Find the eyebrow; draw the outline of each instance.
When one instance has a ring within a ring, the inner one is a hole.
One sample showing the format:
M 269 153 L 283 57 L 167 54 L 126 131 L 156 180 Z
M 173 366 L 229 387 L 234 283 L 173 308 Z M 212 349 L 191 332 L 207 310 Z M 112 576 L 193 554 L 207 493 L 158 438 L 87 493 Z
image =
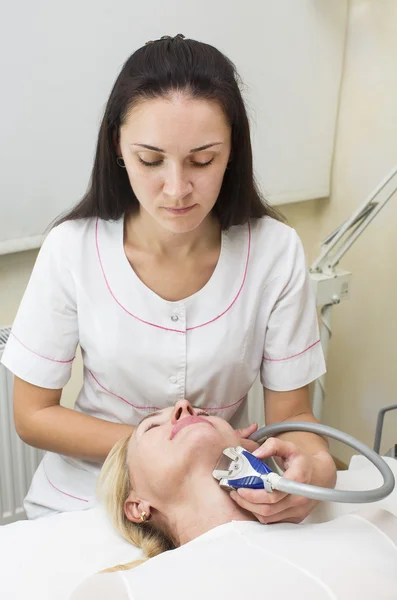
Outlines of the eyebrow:
M 153 411 L 153 412 L 148 414 L 141 419 L 137 426 L 137 427 L 141 425 L 145 420 L 156 415 L 161 414 L 162 414 L 163 410 L 158 410 L 160 411 Z
M 217 143 L 212 143 L 201 146 L 190 150 L 189 154 L 198 152 L 204 150 L 205 150 L 214 146 L 223 144 L 223 142 L 215 142 Z M 130 145 L 133 145 L 138 146 L 150 150 L 162 153 L 165 153 L 165 151 L 157 147 L 145 144 L 138 143 L 134 143 Z

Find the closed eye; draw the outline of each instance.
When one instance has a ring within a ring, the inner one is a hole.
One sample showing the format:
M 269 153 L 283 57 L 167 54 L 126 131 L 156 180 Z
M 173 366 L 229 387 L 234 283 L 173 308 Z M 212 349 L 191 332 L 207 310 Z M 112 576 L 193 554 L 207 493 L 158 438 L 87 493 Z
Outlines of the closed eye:
M 162 160 L 152 161 L 154 162 L 149 162 L 145 161 L 139 157 L 138 157 L 140 162 L 144 165 L 148 167 L 155 167 L 161 164 L 162 162 Z
M 148 167 L 154 167 L 158 166 L 162 164 L 163 160 L 159 160 L 151 162 L 144 161 L 141 157 L 138 157 L 140 162 L 144 165 Z M 191 161 L 191 164 L 196 167 L 204 167 L 208 166 L 213 162 L 214 158 L 213 158 L 208 161 L 203 163 L 196 161 Z
M 202 410 L 198 411 L 196 409 L 196 414 L 200 416 L 202 415 L 206 416 L 210 416 L 209 413 L 206 412 Z
M 161 424 L 157 423 L 153 423 L 149 424 L 149 425 L 145 431 L 145 433 L 149 431 L 151 429 L 155 427 L 157 427 Z

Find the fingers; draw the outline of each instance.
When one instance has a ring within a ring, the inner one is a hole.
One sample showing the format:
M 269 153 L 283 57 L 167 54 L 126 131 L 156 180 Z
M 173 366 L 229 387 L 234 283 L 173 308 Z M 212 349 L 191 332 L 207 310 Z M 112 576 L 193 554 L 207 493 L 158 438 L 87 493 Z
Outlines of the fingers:
M 251 440 L 242 438 L 240 441 L 240 445 L 249 452 L 252 453 L 259 447 L 258 443 Z
M 264 517 L 268 517 L 291 506 L 291 496 L 289 496 L 280 492 L 275 492 L 271 495 L 264 491 L 262 495 L 262 490 L 255 490 L 241 489 L 237 492 L 231 492 L 230 497 L 242 508 L 250 512 L 258 514 Z M 277 495 L 276 500 L 268 501 L 264 501 L 264 496 L 270 496 L 274 494 Z M 246 492 L 256 492 L 259 496 L 254 497 Z M 250 499 L 246 498 L 247 495 Z
M 251 435 L 258 429 L 258 426 L 255 422 L 247 427 L 239 429 L 236 430 L 237 435 L 242 438 L 247 438 Z
M 299 523 L 306 518 L 317 502 L 304 497 L 288 494 L 278 491 L 269 493 L 264 490 L 241 488 L 237 491 L 231 492 L 230 497 L 243 509 L 253 514 L 262 523 L 267 524 L 281 522 Z M 270 438 L 252 453 L 260 459 L 265 459 L 271 456 L 282 458 L 285 471 L 282 478 L 302 483 L 313 483 L 314 463 L 314 457 L 301 451 L 295 444 L 275 438 Z
M 287 461 L 301 453 L 300 449 L 296 445 L 291 442 L 280 440 L 276 438 L 269 438 L 253 453 L 257 458 L 262 459 L 268 458 L 271 456 L 275 456 L 281 458 L 285 461 Z
M 240 445 L 247 450 L 252 453 L 259 447 L 258 443 L 248 439 L 253 433 L 257 430 L 258 426 L 255 422 L 247 427 L 236 430 L 236 434 L 241 438 Z
M 242 500 L 253 505 L 257 504 L 261 504 L 268 505 L 275 504 L 279 502 L 284 498 L 288 497 L 288 494 L 280 491 L 268 492 L 264 490 L 260 489 L 239 488 L 236 492 L 237 496 Z M 231 494 L 235 494 L 232 491 Z
M 259 515 L 254 514 L 258 521 L 264 524 L 273 524 L 283 522 L 293 523 L 297 524 L 302 522 L 310 513 L 313 508 L 306 506 L 301 509 L 297 509 L 297 507 L 292 507 L 278 513 L 272 516 L 266 517 Z
M 242 492 L 261 492 L 261 490 L 248 490 L 242 489 L 237 492 L 231 492 L 230 497 L 242 508 L 252 513 L 262 523 L 269 524 L 284 521 L 300 523 L 310 512 L 317 502 L 300 496 L 282 495 L 281 500 L 278 491 L 267 495 L 271 496 L 277 494 L 278 499 L 271 503 L 267 503 L 251 502 L 242 497 Z

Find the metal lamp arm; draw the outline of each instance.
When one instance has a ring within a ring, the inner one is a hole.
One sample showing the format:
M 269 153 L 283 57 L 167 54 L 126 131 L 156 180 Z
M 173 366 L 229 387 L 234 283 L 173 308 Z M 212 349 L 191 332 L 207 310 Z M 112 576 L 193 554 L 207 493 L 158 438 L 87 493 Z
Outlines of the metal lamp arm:
M 323 249 L 319 257 L 315 260 L 310 268 L 311 272 L 324 272 L 332 270 L 339 262 L 342 257 L 384 206 L 397 191 L 397 166 L 391 172 L 375 189 L 357 210 L 340 226 L 321 243 Z M 376 199 L 387 186 L 386 194 L 379 200 Z M 349 238 L 342 239 L 351 230 Z M 388 186 L 391 181 L 392 185 Z

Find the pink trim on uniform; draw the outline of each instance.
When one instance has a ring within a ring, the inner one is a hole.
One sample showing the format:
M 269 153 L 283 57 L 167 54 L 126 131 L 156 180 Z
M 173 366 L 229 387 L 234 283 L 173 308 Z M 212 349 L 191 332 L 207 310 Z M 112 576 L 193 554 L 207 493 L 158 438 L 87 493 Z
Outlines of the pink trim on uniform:
M 62 494 L 74 499 L 84 502 L 89 502 L 89 500 L 77 497 L 73 495 L 63 491 L 56 487 L 50 480 L 47 475 L 43 464 L 43 468 L 45 476 L 50 485 L 57 491 Z
M 106 285 L 112 297 L 115 301 L 126 313 L 142 323 L 167 331 L 168 331 L 186 334 L 187 331 L 189 331 L 206 326 L 214 322 L 220 318 L 230 310 L 237 300 L 243 288 L 246 278 L 250 256 L 251 236 L 251 231 L 250 224 L 248 221 L 248 246 L 246 263 L 242 283 L 235 297 L 229 306 L 220 314 L 214 318 L 202 324 L 186 328 L 186 331 L 177 329 L 164 327 L 154 323 L 141 319 L 126 309 L 117 299 L 110 286 L 105 273 L 99 250 L 98 235 L 98 227 L 99 219 L 97 217 L 95 234 L 97 254 L 100 265 Z
M 138 410 L 149 410 L 158 411 L 164 409 L 154 406 L 138 406 L 134 405 L 128 401 L 124 398 L 112 392 L 106 388 L 100 383 L 92 372 L 92 371 L 88 370 L 89 373 L 95 381 L 104 391 L 128 404 L 130 406 Z M 229 405 L 220 407 L 199 407 L 205 410 L 214 411 L 218 410 L 218 411 L 226 409 L 234 406 L 238 404 L 244 400 L 245 396 L 244 397 L 233 403 Z
M 65 364 L 72 362 L 73 362 L 74 358 L 66 360 L 59 360 L 44 356 L 32 350 L 20 341 L 16 335 L 11 331 L 11 335 L 26 349 L 32 353 L 39 357 L 53 362 Z
M 238 401 L 226 406 L 218 407 L 199 407 L 202 408 L 203 410 L 210 411 L 214 411 L 218 410 L 218 411 L 226 409 L 234 406 L 242 402 L 245 398 L 245 395 L 244 397 L 238 400 Z
M 272 362 L 275 362 L 288 360 L 299 356 L 311 349 L 319 343 L 320 343 L 320 340 L 317 340 L 316 342 L 312 344 L 304 350 L 301 352 L 291 356 L 284 358 L 276 358 L 278 359 L 264 357 L 264 360 Z
M 187 328 L 187 332 L 195 329 L 200 328 L 212 323 L 220 318 L 230 310 L 237 300 L 243 288 L 246 278 L 248 267 L 249 260 L 250 256 L 251 238 L 251 231 L 250 224 L 248 221 L 248 245 L 246 263 L 242 282 L 238 291 L 235 297 L 229 306 L 220 314 L 216 317 L 209 321 L 199 325 L 193 327 Z
M 167 328 L 144 320 L 140 318 L 133 314 L 124 307 L 118 300 L 114 294 L 110 286 L 106 276 L 101 258 L 99 249 L 98 236 L 98 226 L 99 220 L 97 217 L 96 226 L 96 230 L 95 234 L 96 240 L 96 246 L 98 258 L 103 275 L 106 285 L 112 297 L 115 301 L 126 313 L 142 323 L 164 330 L 169 331 L 180 333 L 185 333 L 185 331 L 171 328 Z
M 162 410 L 158 407 L 154 406 L 137 406 L 129 402 L 129 401 L 122 397 L 112 392 L 106 388 L 100 383 L 92 372 L 92 371 L 88 370 L 88 371 L 97 384 L 106 392 L 115 397 L 121 400 L 126 403 L 130 406 L 138 410 L 150 410 L 148 409 L 155 411 Z

